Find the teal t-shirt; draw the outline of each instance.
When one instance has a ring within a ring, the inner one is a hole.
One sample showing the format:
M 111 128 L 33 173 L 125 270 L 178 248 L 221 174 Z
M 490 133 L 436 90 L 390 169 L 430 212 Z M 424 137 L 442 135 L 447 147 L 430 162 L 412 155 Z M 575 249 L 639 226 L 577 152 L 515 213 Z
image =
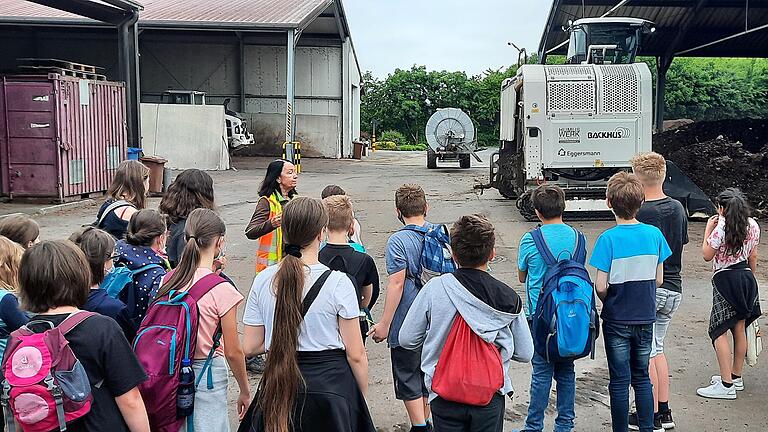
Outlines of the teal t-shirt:
M 531 234 L 527 232 L 521 239 L 519 247 L 518 264 L 519 271 L 527 271 L 526 287 L 527 299 L 526 315 L 530 317 L 535 312 L 544 277 L 547 270 L 547 266 L 537 249 Z M 575 250 L 577 237 L 575 229 L 566 224 L 550 224 L 541 226 L 542 233 L 547 245 L 555 258 L 559 260 L 571 257 Z

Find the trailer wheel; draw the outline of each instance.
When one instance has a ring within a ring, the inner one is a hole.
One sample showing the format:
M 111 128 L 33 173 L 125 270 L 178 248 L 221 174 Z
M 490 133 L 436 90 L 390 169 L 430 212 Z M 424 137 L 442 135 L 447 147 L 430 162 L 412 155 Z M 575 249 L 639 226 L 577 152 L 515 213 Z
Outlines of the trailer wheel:
M 437 167 L 437 155 L 431 148 L 427 150 L 427 168 L 430 169 L 436 169 Z
M 471 167 L 471 163 L 470 154 L 460 154 L 459 157 L 459 165 L 461 169 L 467 169 Z

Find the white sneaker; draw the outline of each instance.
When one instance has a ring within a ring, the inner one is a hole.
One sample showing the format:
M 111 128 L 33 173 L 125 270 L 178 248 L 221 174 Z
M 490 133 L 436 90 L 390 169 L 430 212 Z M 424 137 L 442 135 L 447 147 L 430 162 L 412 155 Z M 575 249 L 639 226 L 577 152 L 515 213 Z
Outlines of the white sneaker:
M 714 399 L 724 399 L 733 400 L 737 398 L 735 386 L 727 388 L 722 384 L 722 381 L 718 381 L 710 385 L 710 386 L 697 389 L 697 394 L 702 397 Z
M 739 378 L 733 380 L 733 386 L 736 390 L 737 391 L 743 391 L 745 387 L 744 386 L 743 376 Z M 722 382 L 721 376 L 719 375 L 714 375 L 711 379 L 711 384 L 713 384 L 717 382 Z

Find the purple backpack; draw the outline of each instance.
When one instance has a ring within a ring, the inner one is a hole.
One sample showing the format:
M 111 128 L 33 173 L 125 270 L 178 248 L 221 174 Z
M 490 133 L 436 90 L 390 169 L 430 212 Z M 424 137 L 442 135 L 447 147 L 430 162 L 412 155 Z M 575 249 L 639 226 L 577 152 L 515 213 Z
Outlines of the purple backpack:
M 163 432 L 178 432 L 186 418 L 177 416 L 176 398 L 179 381 L 179 373 L 183 360 L 193 360 L 196 347 L 199 316 L 197 302 L 212 289 L 226 280 L 220 276 L 212 273 L 202 278 L 187 291 L 173 291 L 151 303 L 134 340 L 134 350 L 149 379 L 138 386 L 147 409 L 152 431 Z M 219 330 L 205 366 L 209 366 L 214 351 L 218 345 Z M 204 367 L 198 378 L 202 378 L 208 368 Z

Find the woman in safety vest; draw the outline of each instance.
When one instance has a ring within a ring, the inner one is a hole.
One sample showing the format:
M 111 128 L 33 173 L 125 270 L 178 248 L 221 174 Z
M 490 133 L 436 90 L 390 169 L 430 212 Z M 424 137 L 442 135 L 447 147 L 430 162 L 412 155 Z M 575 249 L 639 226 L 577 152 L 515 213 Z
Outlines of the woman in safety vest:
M 256 257 L 256 270 L 257 274 L 271 265 L 277 264 L 281 260 L 283 251 L 283 244 L 281 224 L 282 211 L 283 207 L 296 193 L 298 174 L 294 165 L 290 162 L 283 160 L 275 160 L 269 164 L 265 178 L 259 189 L 259 198 L 253 215 L 245 231 L 246 238 L 259 241 Z

